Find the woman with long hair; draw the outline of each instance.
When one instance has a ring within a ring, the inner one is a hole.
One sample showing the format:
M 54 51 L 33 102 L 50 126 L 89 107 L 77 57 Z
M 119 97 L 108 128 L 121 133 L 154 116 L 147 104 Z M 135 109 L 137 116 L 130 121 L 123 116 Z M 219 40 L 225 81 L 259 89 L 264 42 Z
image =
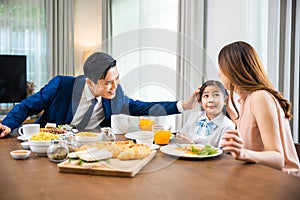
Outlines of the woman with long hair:
M 230 151 L 232 155 L 235 159 L 247 162 L 259 163 L 274 168 L 289 172 L 298 171 L 300 167 L 291 132 L 289 121 L 292 117 L 291 110 L 291 105 L 289 101 L 283 97 L 281 93 L 274 88 L 267 76 L 260 60 L 254 48 L 246 42 L 238 41 L 225 46 L 221 50 L 218 57 L 219 71 L 219 76 L 223 83 L 226 89 L 230 90 L 230 101 L 234 109 L 228 112 L 230 114 L 236 113 L 235 117 L 237 124 L 237 130 L 231 130 L 226 132 L 222 138 L 226 141 L 221 144 L 224 151 Z M 233 94 L 236 93 L 239 97 L 240 108 L 238 109 L 234 101 Z

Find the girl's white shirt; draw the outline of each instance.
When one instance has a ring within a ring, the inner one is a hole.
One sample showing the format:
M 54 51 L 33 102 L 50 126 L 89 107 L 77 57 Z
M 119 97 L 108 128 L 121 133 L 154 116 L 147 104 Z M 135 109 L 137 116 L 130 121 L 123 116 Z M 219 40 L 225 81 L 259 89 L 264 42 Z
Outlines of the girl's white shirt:
M 194 143 L 199 144 L 205 144 L 217 147 L 219 147 L 222 141 L 221 140 L 222 135 L 224 134 L 226 130 L 231 130 L 235 129 L 235 125 L 234 122 L 230 120 L 227 116 L 222 113 L 212 120 L 209 120 L 206 115 L 205 111 L 196 112 L 191 112 L 188 119 L 179 133 L 183 134 L 193 141 Z M 198 121 L 206 118 L 207 122 L 211 121 L 215 123 L 218 127 L 213 131 L 212 131 L 210 135 L 204 137 L 197 134 L 198 125 Z

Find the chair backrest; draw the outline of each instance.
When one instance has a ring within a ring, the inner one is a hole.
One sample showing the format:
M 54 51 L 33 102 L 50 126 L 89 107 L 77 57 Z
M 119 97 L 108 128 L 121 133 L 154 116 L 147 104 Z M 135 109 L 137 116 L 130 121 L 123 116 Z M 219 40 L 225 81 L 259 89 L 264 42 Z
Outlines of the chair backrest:
M 300 160 L 300 143 L 295 143 L 295 146 L 299 160 Z

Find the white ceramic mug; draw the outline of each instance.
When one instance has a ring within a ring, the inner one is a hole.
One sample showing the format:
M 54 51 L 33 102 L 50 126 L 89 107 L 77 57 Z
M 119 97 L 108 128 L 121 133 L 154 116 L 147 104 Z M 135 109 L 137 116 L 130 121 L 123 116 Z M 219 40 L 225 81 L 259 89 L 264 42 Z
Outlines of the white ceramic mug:
M 30 138 L 33 134 L 38 134 L 40 129 L 40 124 L 24 124 L 23 126 L 22 124 L 22 128 L 21 126 L 18 131 L 20 135 L 26 138 Z
M 127 133 L 128 129 L 128 115 L 120 114 L 118 115 L 112 115 L 111 118 L 111 122 L 112 132 L 115 134 L 122 134 Z

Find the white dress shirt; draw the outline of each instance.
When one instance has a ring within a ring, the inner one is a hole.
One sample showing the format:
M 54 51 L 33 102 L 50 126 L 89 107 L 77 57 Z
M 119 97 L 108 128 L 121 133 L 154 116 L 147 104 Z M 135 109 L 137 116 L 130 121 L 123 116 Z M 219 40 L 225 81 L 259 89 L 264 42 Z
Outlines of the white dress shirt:
M 92 100 L 95 98 L 91 92 L 87 84 L 85 84 L 82 94 L 79 104 L 79 105 L 74 115 L 71 125 L 78 125 L 79 123 L 83 118 L 90 105 L 92 104 Z M 96 104 L 90 120 L 86 128 L 87 129 L 93 129 L 98 128 L 100 127 L 100 123 L 104 120 L 104 114 L 102 104 L 102 97 L 100 96 L 95 99 L 97 99 L 97 103 Z

